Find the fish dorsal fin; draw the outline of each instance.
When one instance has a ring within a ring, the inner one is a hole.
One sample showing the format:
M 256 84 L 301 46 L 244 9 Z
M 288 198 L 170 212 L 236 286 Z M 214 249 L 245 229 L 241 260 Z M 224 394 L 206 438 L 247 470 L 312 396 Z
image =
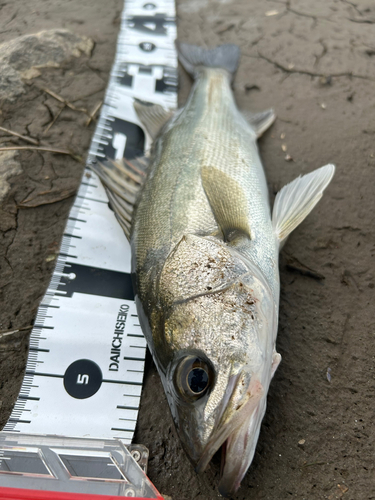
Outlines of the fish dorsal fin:
M 174 114 L 173 111 L 167 110 L 161 106 L 157 104 L 149 103 L 138 100 L 135 100 L 133 106 L 141 123 L 142 123 L 153 140 L 158 136 L 161 130 Z
M 201 176 L 203 188 L 206 194 L 216 220 L 224 234 L 225 240 L 231 241 L 242 234 L 251 239 L 251 235 L 248 217 L 248 203 L 244 191 L 237 181 L 233 179 L 224 172 L 214 167 L 202 167 L 201 172 Z
M 276 114 L 272 108 L 258 113 L 244 112 L 242 113 L 246 120 L 254 130 L 258 138 L 272 125 L 276 118 Z
M 335 165 L 329 164 L 301 177 L 299 177 L 282 188 L 278 193 L 275 199 L 273 210 L 272 221 L 275 234 L 280 243 L 284 241 L 293 230 L 300 224 L 316 205 L 322 196 L 324 190 L 330 182 L 335 172 Z
M 147 157 L 141 157 L 130 160 L 125 159 L 119 160 L 113 160 L 107 159 L 102 162 L 98 162 L 90 164 L 90 168 L 98 175 L 106 189 L 110 203 L 128 239 L 129 239 L 131 223 L 134 206 L 137 200 L 139 192 L 146 178 L 146 172 L 149 160 Z

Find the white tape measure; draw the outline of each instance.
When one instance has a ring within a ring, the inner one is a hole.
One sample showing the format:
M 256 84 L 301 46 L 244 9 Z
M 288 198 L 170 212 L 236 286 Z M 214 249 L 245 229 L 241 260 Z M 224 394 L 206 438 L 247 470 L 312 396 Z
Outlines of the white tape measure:
M 40 305 L 30 339 L 30 347 L 25 376 L 19 396 L 4 430 L 25 433 L 55 434 L 82 437 L 119 438 L 128 444 L 132 440 L 137 418 L 142 385 L 146 343 L 139 325 L 133 295 L 130 271 L 130 247 L 109 206 L 105 191 L 96 175 L 86 167 L 76 199 L 69 216 L 55 270 L 49 288 Z M 174 44 L 176 33 L 174 0 L 126 0 L 115 58 L 100 118 L 90 148 L 88 164 L 96 157 L 123 158 L 131 159 L 142 154 L 149 143 L 133 109 L 133 98 L 160 104 L 170 109 L 177 106 L 177 58 Z

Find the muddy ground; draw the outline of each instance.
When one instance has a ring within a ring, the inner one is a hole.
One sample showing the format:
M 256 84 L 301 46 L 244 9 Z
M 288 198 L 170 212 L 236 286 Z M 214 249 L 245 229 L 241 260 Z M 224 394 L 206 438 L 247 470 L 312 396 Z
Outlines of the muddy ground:
M 375 176 L 375 3 L 369 0 L 318 0 L 283 1 L 178 0 L 178 39 L 209 46 L 230 41 L 241 46 L 242 61 L 233 86 L 241 110 L 261 110 L 273 106 L 279 118 L 258 144 L 269 182 L 271 196 L 294 177 L 332 161 L 338 171 L 319 205 L 291 237 L 281 253 L 281 298 L 278 349 L 283 359 L 270 388 L 268 406 L 254 460 L 237 495 L 236 499 L 323 499 L 366 500 L 375 498 L 374 431 L 375 411 L 375 335 L 374 304 L 375 268 L 374 188 Z M 39 76 L 25 81 L 24 92 L 12 102 L 1 99 L 0 126 L 45 142 L 56 148 L 69 148 L 79 157 L 85 158 L 95 124 L 86 125 L 87 115 L 66 107 L 47 131 L 62 104 L 42 89 L 47 88 L 91 112 L 103 97 L 115 49 L 122 0 L 47 1 L 43 0 L 0 2 L 0 43 L 45 29 L 65 28 L 95 41 L 91 53 L 69 57 L 57 67 L 41 69 Z M 69 209 L 84 166 L 78 157 L 22 150 L 9 160 L 16 169 L 0 211 L 1 332 L 31 325 L 50 278 Z M 150 448 L 149 476 L 161 492 L 177 499 L 216 499 L 220 457 L 215 457 L 205 474 L 198 477 L 182 451 L 154 365 L 148 358 L 136 440 Z M 6 422 L 19 390 L 26 361 L 29 329 L 0 339 L 0 426 Z M 29 144 L 0 130 L 0 147 Z M 186 99 L 191 80 L 181 72 L 180 104 Z

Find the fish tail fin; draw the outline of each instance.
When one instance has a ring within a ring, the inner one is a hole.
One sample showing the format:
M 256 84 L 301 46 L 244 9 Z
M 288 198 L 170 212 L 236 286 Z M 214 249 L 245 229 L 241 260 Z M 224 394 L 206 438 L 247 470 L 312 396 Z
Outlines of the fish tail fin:
M 177 46 L 180 62 L 188 73 L 195 78 L 200 67 L 219 68 L 226 70 L 233 76 L 237 69 L 240 56 L 240 50 L 238 46 L 234 44 L 225 44 L 212 49 L 207 49 L 189 44 L 178 42 Z

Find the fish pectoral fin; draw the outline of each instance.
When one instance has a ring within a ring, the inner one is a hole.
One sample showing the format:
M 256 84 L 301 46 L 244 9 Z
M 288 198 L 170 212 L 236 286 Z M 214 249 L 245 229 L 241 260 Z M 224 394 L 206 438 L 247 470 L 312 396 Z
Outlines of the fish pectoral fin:
M 246 120 L 254 130 L 258 138 L 262 136 L 263 133 L 272 125 L 276 118 L 276 114 L 272 108 L 258 113 L 244 112 L 242 113 Z
M 146 129 L 150 135 L 153 140 L 158 136 L 161 130 L 168 121 L 170 120 L 174 113 L 173 111 L 167 110 L 160 105 L 157 104 L 144 102 L 139 100 L 135 100 L 133 104 L 134 109 L 136 112 L 139 119 Z
M 246 197 L 242 187 L 237 182 L 224 172 L 214 167 L 202 167 L 201 172 L 201 177 L 203 188 L 206 194 L 215 218 L 224 235 L 226 241 L 232 241 L 239 236 L 245 236 L 251 239 L 251 234 L 248 216 L 248 205 Z
M 130 235 L 130 229 L 133 211 L 140 190 L 146 178 L 146 171 L 149 160 L 147 157 L 141 157 L 130 160 L 125 159 L 119 160 L 113 160 L 107 159 L 102 162 L 91 163 L 90 167 L 100 178 L 105 188 L 112 208 L 128 239 Z
M 272 220 L 274 231 L 277 238 L 280 243 L 284 241 L 288 236 L 305 218 L 312 210 L 321 198 L 324 190 L 330 182 L 335 172 L 335 165 L 329 164 L 301 177 L 299 177 L 285 186 L 277 193 L 273 209 Z

